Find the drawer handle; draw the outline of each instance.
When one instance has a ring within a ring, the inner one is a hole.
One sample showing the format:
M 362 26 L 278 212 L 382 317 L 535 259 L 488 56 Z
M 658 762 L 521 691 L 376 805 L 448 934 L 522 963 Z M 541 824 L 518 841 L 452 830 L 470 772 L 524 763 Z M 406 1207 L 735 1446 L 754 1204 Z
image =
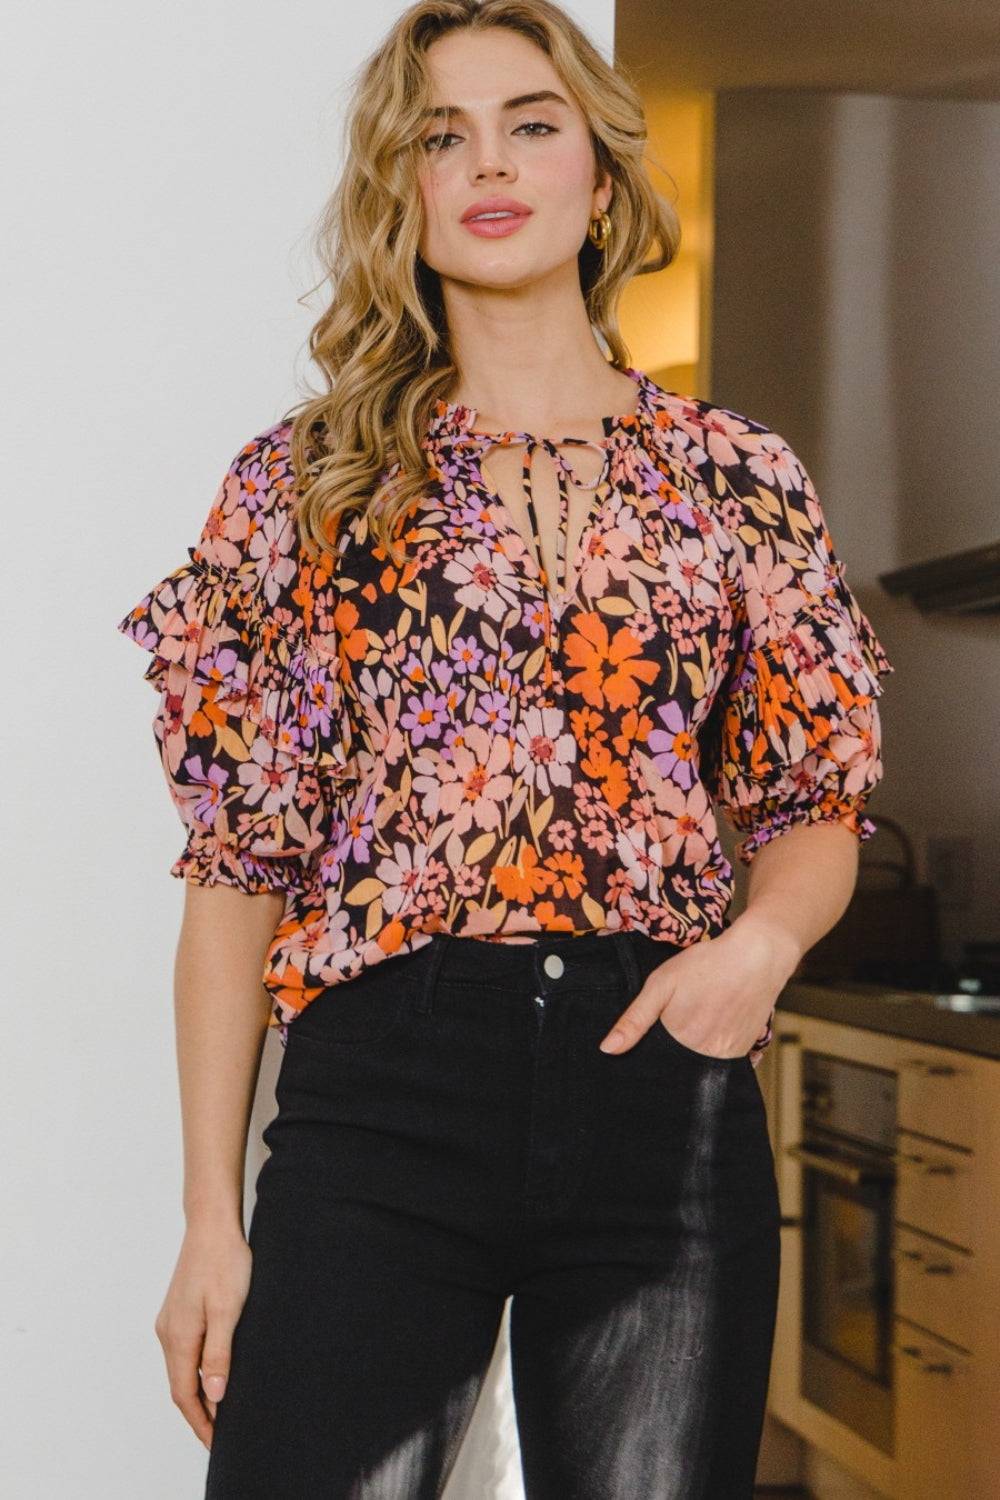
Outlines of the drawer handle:
M 921 1368 L 924 1372 L 949 1375 L 953 1373 L 954 1367 L 952 1363 L 944 1360 L 923 1360 L 923 1351 L 919 1346 L 904 1344 L 894 1344 L 894 1351 L 915 1360 L 922 1361 Z
M 954 1274 L 955 1266 L 948 1262 L 927 1262 L 923 1267 L 924 1273 L 934 1275 L 949 1275 Z M 896 1247 L 892 1253 L 898 1258 L 917 1262 L 924 1261 L 924 1253 L 918 1249 Z
M 902 1066 L 912 1071 L 920 1072 L 928 1076 L 946 1077 L 955 1076 L 960 1071 L 955 1065 L 946 1063 L 934 1063 L 920 1057 L 911 1057 L 903 1060 Z
M 897 1162 L 904 1165 L 917 1165 L 922 1166 L 924 1175 L 934 1175 L 951 1176 L 955 1175 L 956 1169 L 954 1164 L 929 1158 L 917 1153 L 898 1150 L 892 1154 Z

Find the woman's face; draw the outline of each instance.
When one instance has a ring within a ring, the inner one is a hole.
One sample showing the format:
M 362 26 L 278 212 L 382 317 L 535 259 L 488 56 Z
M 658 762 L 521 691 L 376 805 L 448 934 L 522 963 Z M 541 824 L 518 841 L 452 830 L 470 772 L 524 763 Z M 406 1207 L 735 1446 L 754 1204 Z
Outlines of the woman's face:
M 452 108 L 448 114 L 428 117 L 421 137 L 420 185 L 425 208 L 419 248 L 422 259 L 445 280 L 502 290 L 523 287 L 576 260 L 591 219 L 607 208 L 612 187 L 608 175 L 599 183 L 588 124 L 544 52 L 526 38 L 501 26 L 482 32 L 455 30 L 432 44 L 427 53 L 434 109 Z M 509 199 L 519 208 L 519 216 L 477 225 L 462 220 L 476 205 L 493 198 Z M 511 105 L 510 101 L 538 93 L 549 96 Z

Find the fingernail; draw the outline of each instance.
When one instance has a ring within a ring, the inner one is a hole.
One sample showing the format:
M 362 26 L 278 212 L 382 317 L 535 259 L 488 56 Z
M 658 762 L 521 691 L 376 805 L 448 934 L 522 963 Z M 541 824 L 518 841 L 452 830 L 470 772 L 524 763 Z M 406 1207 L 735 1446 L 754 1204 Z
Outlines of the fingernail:
M 225 1387 L 225 1378 L 221 1376 L 216 1375 L 207 1377 L 204 1383 L 206 1395 L 213 1401 L 217 1401 L 221 1399 L 224 1393 Z
M 622 1032 L 615 1030 L 610 1033 L 600 1044 L 600 1050 L 607 1052 L 614 1052 L 619 1050 L 624 1045 L 626 1038 Z

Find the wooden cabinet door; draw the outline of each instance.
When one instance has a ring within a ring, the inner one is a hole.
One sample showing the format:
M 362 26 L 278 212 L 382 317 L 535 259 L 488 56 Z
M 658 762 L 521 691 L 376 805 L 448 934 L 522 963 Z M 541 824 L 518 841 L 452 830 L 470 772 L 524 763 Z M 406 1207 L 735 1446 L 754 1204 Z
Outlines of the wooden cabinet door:
M 972 1395 L 972 1358 L 897 1317 L 895 1341 L 896 1434 L 900 1500 L 972 1500 L 980 1494 L 975 1483 L 975 1413 Z

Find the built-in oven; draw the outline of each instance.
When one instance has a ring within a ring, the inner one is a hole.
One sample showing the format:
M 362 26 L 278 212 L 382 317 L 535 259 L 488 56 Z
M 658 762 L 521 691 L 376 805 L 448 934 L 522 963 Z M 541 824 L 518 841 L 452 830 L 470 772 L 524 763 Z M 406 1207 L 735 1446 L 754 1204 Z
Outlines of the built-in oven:
M 785 1144 L 785 1151 L 801 1168 L 801 1395 L 891 1457 L 894 1445 L 893 1350 L 893 1226 L 894 1222 L 897 1079 L 894 1072 L 803 1048 L 801 1056 L 801 1139 Z

